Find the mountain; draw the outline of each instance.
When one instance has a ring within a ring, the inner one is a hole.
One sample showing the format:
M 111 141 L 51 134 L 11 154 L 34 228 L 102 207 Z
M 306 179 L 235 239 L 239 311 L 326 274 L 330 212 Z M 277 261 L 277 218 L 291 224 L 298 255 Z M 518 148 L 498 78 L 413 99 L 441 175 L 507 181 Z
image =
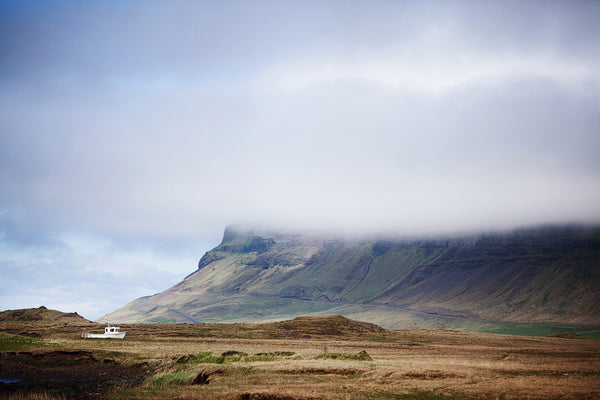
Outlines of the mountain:
M 136 300 L 110 314 L 111 320 L 122 322 L 260 322 L 290 319 L 300 315 L 338 314 L 390 328 L 438 327 L 481 330 L 492 329 L 500 324 L 557 324 L 600 325 L 600 228 L 562 226 L 523 229 L 510 232 L 453 237 L 419 238 L 415 239 L 375 238 L 350 239 L 333 236 L 279 233 L 226 228 L 221 244 L 200 258 L 197 270 L 173 287 L 161 293 Z

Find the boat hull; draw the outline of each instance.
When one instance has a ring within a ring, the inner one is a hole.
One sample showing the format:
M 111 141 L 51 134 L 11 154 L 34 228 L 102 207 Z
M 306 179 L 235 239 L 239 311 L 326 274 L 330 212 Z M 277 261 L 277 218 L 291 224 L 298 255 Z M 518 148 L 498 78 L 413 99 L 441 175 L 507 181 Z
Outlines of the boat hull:
M 126 332 L 109 333 L 99 334 L 92 334 L 85 332 L 82 333 L 82 338 L 96 339 L 123 339 L 125 336 Z

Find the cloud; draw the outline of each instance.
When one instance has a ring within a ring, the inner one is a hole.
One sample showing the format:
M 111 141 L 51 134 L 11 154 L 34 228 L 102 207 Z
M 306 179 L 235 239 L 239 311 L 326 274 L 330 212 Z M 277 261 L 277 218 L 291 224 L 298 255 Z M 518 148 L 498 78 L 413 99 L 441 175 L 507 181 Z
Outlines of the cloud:
M 442 95 L 465 86 L 483 87 L 489 90 L 497 89 L 506 81 L 522 78 L 546 79 L 574 91 L 583 91 L 588 86 L 599 86 L 600 76 L 596 68 L 597 63 L 582 64 L 576 60 L 565 60 L 559 57 L 551 57 L 546 55 L 534 56 L 526 55 L 517 57 L 513 55 L 491 57 L 469 54 L 461 54 L 458 60 L 449 56 L 445 59 L 433 58 L 427 53 L 424 58 L 390 58 L 362 60 L 311 60 L 274 66 L 271 70 L 266 72 L 261 85 L 270 90 L 295 91 L 345 81 L 357 81 L 365 84 L 378 85 L 391 90 L 401 90 L 434 95 Z
M 79 270 L 76 266 L 60 264 L 48 264 L 46 269 L 37 269 L 14 268 L 3 261 L 0 265 L 3 271 L 3 278 L 0 284 L 0 310 L 38 307 L 44 305 L 49 308 L 56 309 L 67 312 L 77 312 L 86 318 L 93 320 L 139 297 L 157 293 L 179 282 L 186 274 L 157 273 L 154 269 L 138 270 L 126 277 L 103 273 L 99 271 Z
M 181 246 L 169 249 L 148 245 L 122 245 L 104 237 L 93 237 L 79 233 L 51 233 L 44 242 L 38 240 L 28 242 L 5 231 L 0 240 L 0 268 L 2 275 L 0 282 L 0 309 L 9 309 L 45 306 L 63 311 L 77 311 L 80 315 L 93 320 L 139 297 L 157 293 L 177 283 L 192 271 L 204 246 L 197 250 Z
M 600 119 L 600 43 L 600 5 L 592 2 L 560 3 L 387 2 L 256 2 L 213 3 L 97 2 L 76 3 L 49 2 L 31 7 L 19 2 L 0 4 L 0 131 L 0 224 L 3 270 L 11 276 L 3 290 L 65 286 L 70 294 L 60 304 L 77 303 L 86 295 L 71 288 L 92 280 L 87 295 L 110 290 L 116 300 L 149 290 L 161 290 L 193 270 L 202 253 L 218 243 L 225 225 L 238 222 L 292 229 L 316 229 L 367 232 L 435 233 L 565 221 L 598 222 L 600 218 Z

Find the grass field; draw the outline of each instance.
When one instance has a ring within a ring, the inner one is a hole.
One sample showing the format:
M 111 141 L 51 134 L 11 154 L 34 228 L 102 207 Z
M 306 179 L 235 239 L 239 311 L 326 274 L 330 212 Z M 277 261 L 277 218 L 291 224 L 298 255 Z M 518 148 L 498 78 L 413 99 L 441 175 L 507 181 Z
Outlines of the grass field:
M 80 339 L 81 327 L 73 325 L 46 325 L 18 323 L 0 323 L 0 378 L 19 381 L 0 385 L 0 398 L 36 399 L 89 398 L 133 399 L 442 399 L 600 399 L 600 341 L 596 339 L 516 336 L 443 330 L 410 330 L 390 331 L 338 317 L 309 317 L 283 323 L 259 324 L 230 324 L 174 325 L 156 324 L 121 326 L 128 332 L 125 340 Z

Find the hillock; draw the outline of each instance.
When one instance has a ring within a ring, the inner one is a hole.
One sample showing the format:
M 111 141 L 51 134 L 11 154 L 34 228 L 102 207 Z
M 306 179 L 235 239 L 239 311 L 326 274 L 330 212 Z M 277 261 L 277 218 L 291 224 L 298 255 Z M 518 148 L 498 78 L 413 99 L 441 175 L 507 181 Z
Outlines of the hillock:
M 91 322 L 74 312 L 70 313 L 65 313 L 57 310 L 47 309 L 44 305 L 37 308 L 33 308 L 12 310 L 8 310 L 0 312 L 0 322 L 21 322 L 45 324 L 54 323 L 67 323 L 76 324 L 89 323 Z
M 297 317 L 292 320 L 261 324 L 261 330 L 274 333 L 282 336 L 307 337 L 322 337 L 326 336 L 353 337 L 364 335 L 385 333 L 386 330 L 377 325 L 370 323 L 352 320 L 339 315 L 328 315 L 326 316 L 303 316 Z

